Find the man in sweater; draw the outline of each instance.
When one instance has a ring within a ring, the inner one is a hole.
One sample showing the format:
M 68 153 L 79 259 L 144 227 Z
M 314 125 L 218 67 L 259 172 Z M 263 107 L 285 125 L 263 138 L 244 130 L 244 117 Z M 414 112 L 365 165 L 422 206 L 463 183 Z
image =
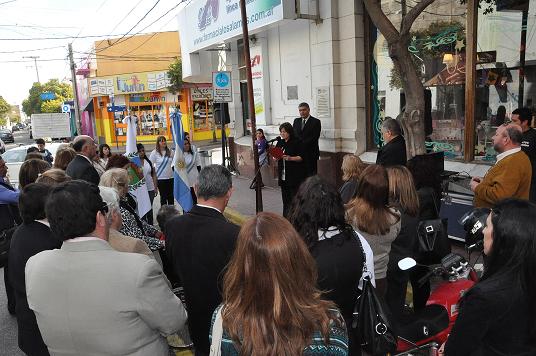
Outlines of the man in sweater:
M 512 197 L 523 199 L 528 199 L 531 185 L 532 169 L 530 161 L 527 155 L 521 151 L 522 133 L 521 127 L 515 124 L 499 125 L 493 138 L 494 148 L 498 154 L 496 163 L 487 173 L 484 178 L 478 177 L 473 177 L 470 184 L 471 189 L 474 193 L 474 207 L 487 207 L 491 208 L 495 203 L 503 199 Z
M 529 108 L 523 107 L 525 108 L 518 108 L 512 112 L 512 123 L 519 125 L 521 127 L 523 134 L 521 145 L 521 150 L 526 153 L 530 160 L 532 167 L 532 175 L 531 188 L 529 198 L 532 202 L 536 202 L 536 134 L 536 130 L 530 127 L 532 119 L 532 113 Z

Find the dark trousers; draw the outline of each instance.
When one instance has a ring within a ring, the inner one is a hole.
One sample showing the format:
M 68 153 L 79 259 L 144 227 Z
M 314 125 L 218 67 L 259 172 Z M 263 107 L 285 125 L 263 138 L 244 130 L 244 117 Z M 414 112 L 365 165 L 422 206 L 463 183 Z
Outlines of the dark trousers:
M 400 258 L 390 256 L 390 258 L 387 273 L 387 289 L 385 297 L 386 302 L 395 320 L 399 321 L 402 315 L 404 308 L 409 277 L 408 271 L 403 271 L 398 268 L 397 263 Z
M 419 279 L 423 277 L 429 270 L 425 267 L 419 266 L 415 266 L 410 273 L 410 281 L 412 286 L 413 294 L 413 303 L 415 311 L 423 309 L 426 305 L 426 303 L 430 295 L 431 290 L 430 281 L 428 280 L 423 284 L 421 285 L 418 283 Z
M 15 314 L 15 303 L 16 305 L 15 296 L 15 292 L 9 280 L 8 273 L 9 275 L 8 267 L 7 263 L 4 269 L 4 281 L 7 299 L 7 304 L 9 313 L 11 314 Z
M 304 158 L 304 162 L 306 177 L 308 177 L 313 176 L 317 174 L 317 169 L 318 159 L 316 158 L 306 158 L 305 160 Z
M 283 205 L 283 215 L 284 217 L 288 217 L 289 210 L 293 199 L 296 194 L 297 194 L 298 188 L 297 186 L 287 186 L 283 183 L 281 186 L 281 190 Z
M 157 182 L 160 198 L 161 206 L 166 205 L 174 205 L 173 188 L 173 182 L 174 182 L 173 178 L 169 179 L 165 179 L 159 180 Z
M 192 187 L 190 187 L 191 195 L 192 197 L 193 205 L 196 205 L 197 203 L 197 199 L 194 188 Z
M 151 210 L 145 214 L 143 218 L 142 219 L 146 221 L 148 224 L 153 225 L 153 208 L 152 210 L 153 203 L 155 196 L 155 192 L 153 189 L 152 191 L 148 191 L 149 197 L 150 198 Z

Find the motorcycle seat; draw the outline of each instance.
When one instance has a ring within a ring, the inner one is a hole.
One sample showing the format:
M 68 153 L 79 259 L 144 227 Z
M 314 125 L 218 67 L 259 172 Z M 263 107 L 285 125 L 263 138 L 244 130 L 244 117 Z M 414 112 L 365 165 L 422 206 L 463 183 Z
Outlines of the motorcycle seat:
M 398 328 L 398 333 L 400 337 L 413 343 L 426 339 L 433 336 L 446 329 L 449 324 L 449 317 L 448 312 L 444 306 L 435 304 L 427 305 L 425 308 L 414 314 L 402 323 Z

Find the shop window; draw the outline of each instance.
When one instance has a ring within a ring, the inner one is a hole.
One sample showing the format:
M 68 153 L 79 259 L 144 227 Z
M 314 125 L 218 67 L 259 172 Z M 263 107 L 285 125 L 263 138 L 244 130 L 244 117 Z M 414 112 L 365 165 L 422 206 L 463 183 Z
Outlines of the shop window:
M 164 104 L 150 105 L 146 104 L 136 105 L 131 103 L 129 107 L 129 113 L 125 112 L 116 112 L 114 115 L 114 123 L 116 136 L 126 136 L 127 125 L 123 122 L 125 116 L 129 114 L 136 117 L 137 124 L 136 133 L 139 136 L 161 135 L 168 136 L 168 122 L 166 118 L 166 109 Z
M 475 154 L 475 160 L 492 161 L 496 160 L 496 153 L 493 148 L 492 137 L 497 127 L 501 124 L 510 120 L 512 111 L 519 107 L 525 106 L 535 110 L 536 94 L 536 41 L 534 34 L 536 30 L 536 0 L 511 2 L 511 1 L 498 0 L 479 9 L 478 16 L 477 56 L 476 73 Z
M 193 109 L 194 129 L 195 131 L 212 130 L 213 118 L 213 109 L 212 100 L 194 100 L 193 103 Z
M 431 132 L 427 137 L 427 148 L 431 151 L 444 151 L 446 157 L 453 159 L 463 159 L 464 147 L 465 107 L 464 97 L 465 89 L 466 6 L 455 0 L 436 0 L 421 14 L 412 27 L 412 39 L 408 47 L 424 86 L 430 94 L 428 118 L 431 122 Z M 386 117 L 396 118 L 404 108 L 404 95 L 399 74 L 388 54 L 387 43 L 379 31 L 375 30 L 371 32 L 371 47 L 372 53 L 370 78 L 372 91 L 371 96 L 372 144 L 378 148 L 382 146 L 381 126 Z M 382 7 L 396 28 L 400 26 L 402 11 L 409 11 L 414 3 L 408 2 L 404 10 L 399 1 L 389 0 L 382 3 Z

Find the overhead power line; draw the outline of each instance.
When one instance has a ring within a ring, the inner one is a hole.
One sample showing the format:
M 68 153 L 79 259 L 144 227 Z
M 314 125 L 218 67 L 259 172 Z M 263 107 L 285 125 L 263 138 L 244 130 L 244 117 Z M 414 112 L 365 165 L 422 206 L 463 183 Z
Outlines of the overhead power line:
M 52 47 L 41 48 L 35 49 L 22 50 L 4 51 L 0 51 L 0 54 L 4 54 L 19 53 L 31 52 L 38 51 L 54 49 L 60 48 L 64 48 L 66 46 L 54 46 Z

